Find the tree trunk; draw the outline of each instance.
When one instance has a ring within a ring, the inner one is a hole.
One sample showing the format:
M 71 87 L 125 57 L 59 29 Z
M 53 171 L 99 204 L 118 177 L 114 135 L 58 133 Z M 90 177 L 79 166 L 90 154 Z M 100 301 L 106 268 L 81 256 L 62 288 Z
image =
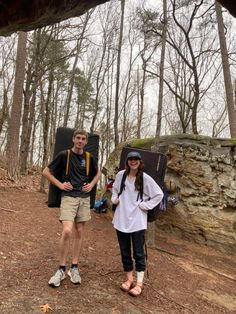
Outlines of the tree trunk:
M 165 52 L 166 48 L 167 28 L 167 22 L 168 24 L 167 15 L 167 0 L 163 0 L 163 20 L 162 41 L 161 55 L 160 66 L 160 71 L 159 86 L 158 107 L 157 117 L 156 134 L 154 148 L 153 146 L 152 150 L 157 152 L 159 148 L 161 129 L 162 113 L 163 101 L 164 79 L 164 70 Z M 147 239 L 148 237 L 147 243 L 149 247 L 155 247 L 155 236 L 156 230 L 155 223 L 150 223 L 148 224 L 148 228 Z
M 40 59 L 39 61 L 40 47 L 40 30 L 35 31 L 35 40 L 36 42 L 34 54 L 32 61 L 29 67 L 27 76 L 26 85 L 25 97 L 24 110 L 22 122 L 23 122 L 21 139 L 20 156 L 20 172 L 24 174 L 27 172 L 27 164 L 29 152 L 30 142 L 34 117 L 35 113 L 36 95 L 39 77 L 39 65 Z M 32 73 L 31 68 L 34 69 Z
M 123 130 L 122 141 L 127 141 L 128 135 L 127 128 L 128 130 L 128 119 L 127 115 L 129 100 L 133 96 L 132 93 L 134 93 L 134 89 L 133 92 L 131 88 L 132 79 L 132 75 L 133 67 L 134 63 L 138 56 L 138 54 L 133 58 L 134 51 L 135 41 L 134 39 L 131 39 L 131 34 L 130 36 L 131 31 L 131 27 L 130 25 L 129 34 L 129 38 L 130 50 L 128 70 L 127 77 L 127 83 L 125 89 L 124 95 L 123 114 Z
M 143 62 L 142 67 L 143 71 L 142 75 L 142 79 L 140 91 L 140 99 L 138 113 L 137 122 L 137 138 L 140 139 L 141 137 L 141 129 L 143 116 L 144 100 L 145 93 L 146 77 L 146 70 L 147 66 L 146 59 L 145 61 L 143 57 Z
M 162 114 L 163 100 L 164 80 L 164 72 L 165 52 L 166 48 L 167 28 L 167 22 L 168 24 L 167 15 L 167 0 L 163 0 L 163 21 L 162 40 L 161 57 L 160 64 L 160 68 L 159 89 L 158 104 L 157 121 L 156 130 L 155 147 L 156 151 L 158 151 L 160 140 L 161 130 Z
M 121 0 L 121 13 L 120 32 L 118 48 L 117 65 L 116 85 L 115 100 L 115 105 L 114 124 L 114 143 L 116 147 L 119 143 L 118 125 L 119 107 L 119 96 L 120 76 L 120 69 L 121 53 L 123 34 L 124 20 L 125 0 Z
M 8 90 L 4 89 L 3 96 L 3 104 L 2 108 L 0 112 L 0 134 L 1 134 L 3 127 L 4 124 L 8 117 L 8 102 L 7 91 Z
M 106 53 L 107 45 L 106 39 L 104 33 L 104 40 L 101 60 L 100 63 L 97 75 L 96 76 L 96 92 L 94 108 L 93 115 L 90 128 L 90 132 L 92 133 L 94 132 L 95 124 L 99 108 L 100 97 L 100 93 L 102 85 L 103 85 L 105 76 L 107 69 L 107 68 L 102 72 L 104 64 L 105 57 Z
M 72 70 L 70 74 L 70 76 L 71 76 L 69 81 L 67 95 L 65 103 L 65 112 L 63 124 L 63 127 L 67 127 L 68 122 L 69 118 L 69 114 L 71 103 L 72 96 L 73 92 L 75 78 L 75 74 L 77 66 L 79 55 L 80 50 L 81 46 L 80 47 L 80 42 L 78 39 L 77 44 L 77 46 L 76 53 Z
M 228 57 L 228 53 L 224 31 L 224 25 L 221 6 L 217 1 L 215 1 L 215 5 L 218 27 L 219 38 L 220 44 L 221 55 L 222 59 L 223 69 L 225 88 L 227 104 L 230 133 L 230 134 L 232 138 L 236 138 L 236 111 L 234 105 L 234 99 L 232 83 L 231 78 L 229 61 Z
M 7 153 L 8 167 L 7 171 L 9 176 L 14 179 L 17 179 L 19 172 L 19 162 L 18 158 L 19 154 L 19 143 L 20 125 L 22 105 L 23 95 L 23 91 L 25 72 L 26 50 L 27 37 L 27 33 L 23 32 L 19 32 L 18 39 L 17 53 L 16 60 L 16 68 L 14 88 L 13 97 L 13 101 L 11 115 L 9 123 L 9 128 L 7 142 Z
M 48 162 L 48 156 L 49 154 L 48 149 L 49 129 L 50 125 L 51 109 L 51 99 L 53 86 L 54 76 L 54 67 L 52 64 L 50 69 L 48 87 L 47 98 L 45 104 L 44 110 L 43 129 L 43 153 L 42 168 L 43 170 L 46 166 Z M 46 181 L 44 176 L 41 177 L 40 188 L 40 192 L 44 192 L 45 181 Z
M 65 112 L 63 124 L 63 127 L 66 127 L 68 123 L 70 110 L 71 106 L 71 101 L 73 93 L 73 90 L 75 82 L 75 77 L 78 61 L 81 50 L 82 44 L 85 37 L 85 33 L 91 14 L 91 12 L 88 12 L 86 16 L 86 18 L 83 24 L 83 27 L 79 37 L 76 44 L 76 50 L 75 57 L 72 70 L 70 74 L 71 76 L 69 82 L 65 104 Z
M 137 67 L 137 111 L 139 114 L 140 108 L 140 93 L 141 95 L 140 90 L 140 81 L 139 68 L 139 64 Z M 138 130 L 138 125 L 137 128 Z
M 112 49 L 108 49 L 107 65 L 108 71 L 107 79 L 107 83 L 108 89 L 107 87 L 106 104 L 106 122 L 107 120 L 106 127 L 106 136 L 105 138 L 106 142 L 105 159 L 108 159 L 110 153 L 112 133 L 110 125 L 111 123 L 111 109 L 112 105 L 111 101 L 112 97 L 112 91 L 113 73 L 114 57 L 114 53 L 110 50 Z M 109 65 L 111 62 L 111 69 L 110 69 Z

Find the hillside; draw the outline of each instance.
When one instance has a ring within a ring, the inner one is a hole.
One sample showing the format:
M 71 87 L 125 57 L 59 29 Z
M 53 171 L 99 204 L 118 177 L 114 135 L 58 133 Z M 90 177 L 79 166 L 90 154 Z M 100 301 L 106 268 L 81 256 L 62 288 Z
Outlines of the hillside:
M 118 288 L 123 279 L 119 251 L 114 230 L 111 224 L 111 214 L 92 214 L 92 219 L 88 224 L 80 264 L 82 283 L 79 287 L 72 285 L 69 280 L 65 279 L 59 288 L 53 289 L 46 284 L 57 266 L 57 246 L 60 235 L 60 224 L 57 219 L 57 208 L 47 208 L 47 196 L 37 191 L 40 175 L 22 177 L 17 184 L 8 180 L 1 168 L 0 192 L 1 201 L 0 206 L 0 217 L 1 221 L 0 236 L 0 313 L 4 314 L 41 313 L 40 305 L 48 303 L 55 313 L 91 313 L 110 314 L 169 313 L 205 313 L 209 314 L 224 313 L 236 313 L 236 263 L 235 256 L 227 255 L 212 249 L 175 238 L 163 233 L 156 239 L 158 249 L 148 249 L 149 279 L 146 279 L 144 293 L 138 298 L 134 298 L 124 293 Z

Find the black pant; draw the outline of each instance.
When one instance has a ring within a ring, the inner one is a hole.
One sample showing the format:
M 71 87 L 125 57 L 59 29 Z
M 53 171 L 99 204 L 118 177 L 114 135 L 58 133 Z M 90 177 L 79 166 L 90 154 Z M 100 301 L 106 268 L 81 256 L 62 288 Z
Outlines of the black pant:
M 145 271 L 145 255 L 144 248 L 145 234 L 145 230 L 141 230 L 136 232 L 130 233 L 124 233 L 117 230 L 116 230 L 121 253 L 122 262 L 123 264 L 123 268 L 125 272 L 128 272 L 133 270 L 133 262 L 131 252 L 131 242 L 132 240 L 133 253 L 133 257 L 135 261 L 135 267 L 136 271 Z

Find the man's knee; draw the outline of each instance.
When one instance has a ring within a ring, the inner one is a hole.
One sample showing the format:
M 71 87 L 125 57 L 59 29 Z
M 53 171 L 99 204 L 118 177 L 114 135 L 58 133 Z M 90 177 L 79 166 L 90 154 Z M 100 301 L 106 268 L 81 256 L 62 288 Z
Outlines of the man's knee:
M 73 229 L 71 227 L 65 226 L 64 225 L 62 232 L 62 238 L 67 239 L 71 238 L 73 233 Z
M 81 223 L 76 223 L 75 227 L 75 231 L 78 237 L 81 237 L 83 235 L 85 224 L 85 222 L 79 222 Z

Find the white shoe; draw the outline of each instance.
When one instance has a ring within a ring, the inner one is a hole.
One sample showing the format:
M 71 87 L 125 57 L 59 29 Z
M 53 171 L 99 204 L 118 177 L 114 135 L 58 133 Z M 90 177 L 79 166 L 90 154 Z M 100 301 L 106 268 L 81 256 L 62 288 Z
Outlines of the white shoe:
M 58 269 L 55 274 L 51 277 L 48 283 L 51 286 L 55 287 L 59 287 L 62 280 L 65 279 L 65 273 L 62 269 Z
M 77 267 L 72 267 L 74 268 L 70 268 L 68 272 L 68 276 L 69 276 L 72 283 L 76 284 L 80 284 L 81 282 L 81 275 L 80 277 L 79 271 Z

